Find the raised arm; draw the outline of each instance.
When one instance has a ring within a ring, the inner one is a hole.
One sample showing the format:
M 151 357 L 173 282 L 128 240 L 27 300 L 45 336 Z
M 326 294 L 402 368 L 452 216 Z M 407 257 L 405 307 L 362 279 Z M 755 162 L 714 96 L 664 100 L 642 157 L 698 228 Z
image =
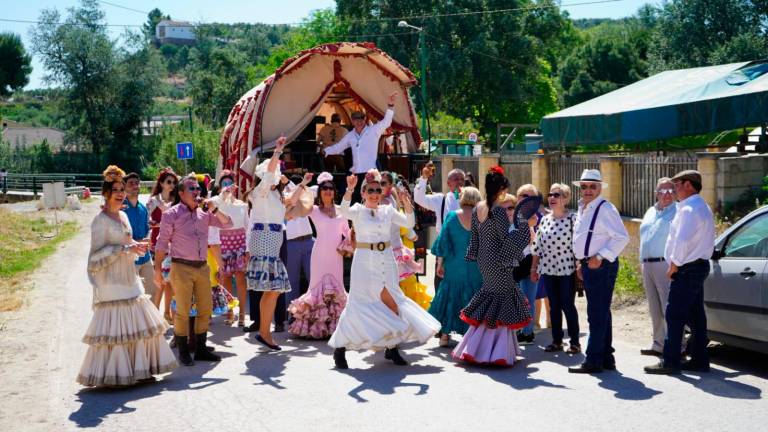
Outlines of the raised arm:
M 404 208 L 405 214 L 402 213 L 393 207 L 389 206 L 392 212 L 392 223 L 399 226 L 407 228 L 412 228 L 415 224 L 415 216 L 413 211 L 413 207 L 408 194 L 402 194 L 401 199 Z
M 418 180 L 414 190 L 414 201 L 421 206 L 436 213 L 440 211 L 444 194 L 440 193 L 434 193 L 427 196 L 426 191 L 427 182 L 432 173 L 432 168 L 433 164 L 429 161 L 422 169 L 421 177 Z
M 377 122 L 374 126 L 377 136 L 381 136 L 391 125 L 393 120 L 394 114 L 394 109 L 395 99 L 398 93 L 394 91 L 388 98 L 388 106 L 384 116 L 381 121 Z
M 346 218 L 350 220 L 355 223 L 359 210 L 359 206 L 352 206 L 351 204 L 352 194 L 357 184 L 358 180 L 356 175 L 353 174 L 347 177 L 347 188 L 342 198 L 340 209 L 340 213 Z

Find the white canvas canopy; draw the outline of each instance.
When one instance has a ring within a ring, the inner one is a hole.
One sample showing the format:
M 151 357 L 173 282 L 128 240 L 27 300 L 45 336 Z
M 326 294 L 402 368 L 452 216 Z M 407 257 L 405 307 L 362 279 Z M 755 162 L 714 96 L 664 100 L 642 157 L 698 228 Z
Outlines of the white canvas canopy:
M 349 115 L 356 110 L 364 111 L 374 121 L 381 119 L 386 109 L 388 96 L 394 92 L 398 92 L 392 129 L 404 132 L 409 151 L 415 151 L 421 140 L 413 107 L 407 89 L 417 83 L 412 73 L 371 43 L 340 42 L 322 45 L 301 52 L 284 62 L 282 66 L 260 84 L 243 95 L 231 111 L 221 139 L 221 168 L 237 171 L 239 187 L 244 188 L 252 181 L 252 172 L 237 169 L 249 154 L 271 150 L 279 136 L 284 133 L 290 143 L 311 123 L 316 115 L 323 115 L 329 119 L 331 113 L 339 113 L 344 124 L 350 124 Z

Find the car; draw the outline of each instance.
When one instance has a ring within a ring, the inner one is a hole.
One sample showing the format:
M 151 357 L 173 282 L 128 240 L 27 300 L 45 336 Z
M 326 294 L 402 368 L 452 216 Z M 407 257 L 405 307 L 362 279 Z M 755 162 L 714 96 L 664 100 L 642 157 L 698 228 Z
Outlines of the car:
M 704 301 L 710 339 L 749 350 L 768 353 L 768 204 L 750 213 L 717 237 L 711 263 L 710 274 L 704 285 Z

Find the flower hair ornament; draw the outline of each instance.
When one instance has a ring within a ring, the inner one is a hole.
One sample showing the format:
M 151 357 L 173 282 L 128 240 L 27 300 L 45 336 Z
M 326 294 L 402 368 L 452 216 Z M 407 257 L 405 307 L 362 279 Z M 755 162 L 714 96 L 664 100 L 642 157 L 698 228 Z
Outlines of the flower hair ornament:
M 105 182 L 120 182 L 126 173 L 116 165 L 110 165 L 103 171 L 102 175 Z
M 333 181 L 333 177 L 330 173 L 323 171 L 325 172 L 320 173 L 317 178 L 317 184 L 319 185 L 325 182 L 329 181 Z
M 381 180 L 381 176 L 378 170 L 376 169 L 370 169 L 365 175 L 365 183 L 380 182 Z
M 489 169 L 489 173 L 494 173 L 499 175 L 504 176 L 504 170 L 501 166 L 495 165 L 497 166 L 494 166 Z
M 168 174 L 176 176 L 176 174 L 172 168 L 170 167 L 166 167 L 159 171 L 159 172 L 157 176 L 157 180 L 158 180 L 165 175 Z

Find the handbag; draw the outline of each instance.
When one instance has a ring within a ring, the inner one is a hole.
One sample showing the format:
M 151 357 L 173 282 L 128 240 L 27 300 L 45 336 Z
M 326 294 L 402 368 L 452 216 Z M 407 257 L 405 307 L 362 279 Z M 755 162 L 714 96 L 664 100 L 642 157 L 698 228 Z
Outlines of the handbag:
M 576 292 L 578 297 L 584 297 L 584 285 L 583 281 L 578 277 L 578 273 L 575 269 L 572 275 L 572 283 Z M 570 217 L 571 230 L 572 238 L 571 242 L 573 242 L 574 230 L 574 218 Z
M 513 278 L 515 282 L 519 282 L 530 277 L 533 256 L 530 254 L 524 257 L 520 262 L 518 266 L 513 268 Z

